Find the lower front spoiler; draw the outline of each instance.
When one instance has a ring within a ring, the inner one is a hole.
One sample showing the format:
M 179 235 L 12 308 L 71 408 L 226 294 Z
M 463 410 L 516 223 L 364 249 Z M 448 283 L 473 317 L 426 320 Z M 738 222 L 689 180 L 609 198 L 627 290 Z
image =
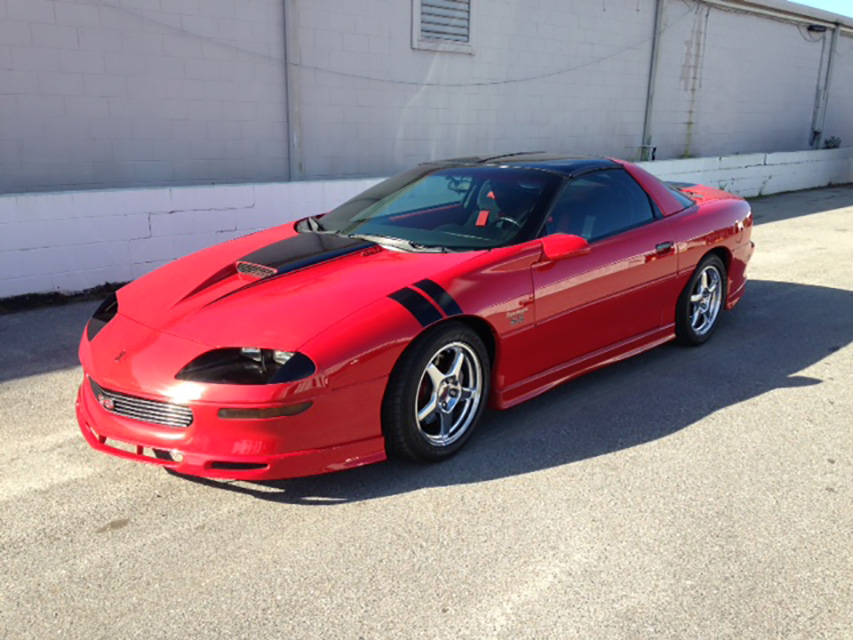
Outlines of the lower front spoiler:
M 272 455 L 230 457 L 204 453 L 170 451 L 163 449 L 161 443 L 129 442 L 101 434 L 95 429 L 79 394 L 76 405 L 77 418 L 83 436 L 94 449 L 119 457 L 145 463 L 158 465 L 180 474 L 217 479 L 237 479 L 251 481 L 261 481 L 304 477 L 344 470 L 383 461 L 386 457 L 383 437 L 377 437 L 320 449 L 290 452 Z

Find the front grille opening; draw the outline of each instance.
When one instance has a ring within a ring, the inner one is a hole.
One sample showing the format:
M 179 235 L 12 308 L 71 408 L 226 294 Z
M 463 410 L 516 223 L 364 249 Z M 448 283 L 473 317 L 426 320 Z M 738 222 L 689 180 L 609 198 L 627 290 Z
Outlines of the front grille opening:
M 91 389 L 97 402 L 107 411 L 128 418 L 151 424 L 180 428 L 189 427 L 193 421 L 193 414 L 191 408 L 187 406 L 145 399 L 105 389 L 89 378 Z
M 262 463 L 246 463 L 219 461 L 215 461 L 210 464 L 211 469 L 238 471 L 246 471 L 266 469 L 269 465 Z
M 106 446 L 116 450 L 142 457 L 149 458 L 160 461 L 164 463 L 177 462 L 169 451 L 155 448 L 141 446 L 110 438 L 99 436 L 99 441 Z

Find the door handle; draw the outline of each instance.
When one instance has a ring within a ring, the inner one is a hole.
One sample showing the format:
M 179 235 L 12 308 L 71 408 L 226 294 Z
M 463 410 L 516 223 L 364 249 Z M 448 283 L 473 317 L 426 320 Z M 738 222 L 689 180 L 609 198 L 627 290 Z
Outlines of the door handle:
M 668 241 L 656 245 L 655 250 L 658 255 L 662 255 L 667 254 L 673 249 L 675 243 Z

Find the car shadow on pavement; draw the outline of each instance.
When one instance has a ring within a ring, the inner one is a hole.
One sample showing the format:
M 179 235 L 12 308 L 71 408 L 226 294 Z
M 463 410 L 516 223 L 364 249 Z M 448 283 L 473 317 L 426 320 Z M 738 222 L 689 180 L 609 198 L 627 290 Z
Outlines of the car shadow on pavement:
M 507 412 L 488 412 L 469 443 L 457 456 L 440 464 L 424 465 L 394 461 L 325 476 L 261 483 L 253 483 L 186 478 L 194 482 L 246 494 L 260 499 L 300 505 L 327 505 L 368 500 L 432 487 L 485 482 L 560 466 L 626 449 L 666 437 L 692 425 L 715 412 L 774 390 L 821 384 L 820 368 L 806 376 L 800 373 L 853 341 L 853 291 L 772 281 L 750 281 L 746 297 L 734 312 L 725 314 L 714 338 L 701 348 L 683 348 L 670 344 L 568 383 Z

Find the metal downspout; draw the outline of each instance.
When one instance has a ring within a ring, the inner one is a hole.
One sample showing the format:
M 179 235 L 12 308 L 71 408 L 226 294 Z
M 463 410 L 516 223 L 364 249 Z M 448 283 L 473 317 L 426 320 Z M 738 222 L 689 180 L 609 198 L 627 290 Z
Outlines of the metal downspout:
M 809 147 L 814 149 L 818 133 L 817 128 L 822 100 L 825 76 L 827 54 L 828 40 L 825 33 L 821 39 L 821 52 L 817 78 L 815 88 L 815 96 L 811 124 L 811 132 L 809 138 Z
M 293 93 L 293 82 L 290 61 L 289 49 L 291 41 L 291 13 L 288 8 L 291 0 L 282 0 L 283 5 L 284 39 L 283 55 L 285 87 L 285 100 L 287 148 L 287 182 L 294 180 L 294 158 L 296 143 L 294 128 L 295 122 L 293 104 L 295 100 Z
M 829 52 L 826 73 L 820 100 L 819 109 L 815 114 L 813 136 L 813 148 L 819 149 L 822 142 L 826 120 L 833 68 L 836 54 L 838 38 L 841 30 L 841 25 L 836 25 L 833 31 Z
M 654 104 L 656 80 L 660 51 L 660 43 L 662 34 L 665 0 L 656 0 L 656 6 L 652 46 L 644 120 L 641 150 L 641 159 L 645 161 L 654 160 L 656 150 L 652 144 L 652 120 L 654 112 Z

